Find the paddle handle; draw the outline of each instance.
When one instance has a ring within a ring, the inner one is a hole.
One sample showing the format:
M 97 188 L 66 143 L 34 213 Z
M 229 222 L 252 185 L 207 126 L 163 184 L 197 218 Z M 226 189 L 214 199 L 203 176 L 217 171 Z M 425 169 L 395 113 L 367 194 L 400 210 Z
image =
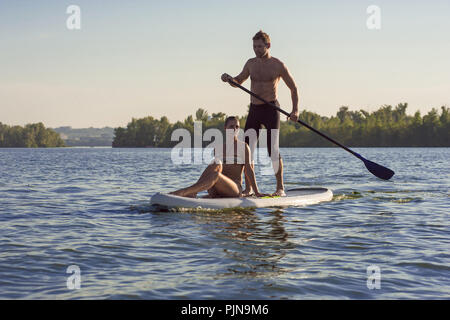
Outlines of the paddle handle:
M 321 132 L 300 120 L 297 120 L 297 122 L 318 134 L 329 141 L 337 145 L 358 158 L 364 161 L 365 159 L 359 154 L 353 151 L 335 140 L 327 136 Z M 227 81 L 234 86 L 238 87 L 252 96 L 258 99 L 266 104 L 271 106 L 277 110 L 281 113 L 289 117 L 290 115 L 289 113 L 283 110 L 274 104 L 267 101 L 261 97 L 244 87 L 232 80 Z

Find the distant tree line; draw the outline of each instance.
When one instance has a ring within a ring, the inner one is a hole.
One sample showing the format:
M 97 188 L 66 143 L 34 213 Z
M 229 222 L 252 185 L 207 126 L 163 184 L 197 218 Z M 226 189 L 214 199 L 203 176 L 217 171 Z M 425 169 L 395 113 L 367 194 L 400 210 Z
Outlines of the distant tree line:
M 44 127 L 43 123 L 28 124 L 24 127 L 20 126 L 10 126 L 0 123 L 0 147 L 64 147 L 65 145 L 59 134 L 52 130 Z
M 91 127 L 89 128 L 73 128 L 69 126 L 53 128 L 53 130 L 60 134 L 61 137 L 67 146 L 71 147 L 72 146 L 111 146 L 114 136 L 114 129 L 110 127 L 96 128 Z
M 412 116 L 406 115 L 407 103 L 401 103 L 396 106 L 385 105 L 371 113 L 364 110 L 350 112 L 348 106 L 342 106 L 335 116 L 329 117 L 321 116 L 316 113 L 304 110 L 300 114 L 299 119 L 345 145 L 353 147 L 450 147 L 450 124 L 449 107 L 442 106 L 440 111 L 434 108 L 424 116 L 418 111 Z M 180 141 L 171 141 L 172 132 L 179 128 L 187 129 L 191 134 L 192 141 L 194 136 L 194 117 L 190 114 L 185 120 L 170 124 L 166 116 L 156 119 L 150 116 L 139 119 L 132 119 L 125 129 L 121 127 L 114 129 L 113 147 L 173 147 Z M 300 124 L 289 121 L 281 121 L 280 132 L 280 147 L 326 147 L 334 145 Z M 202 129 L 216 128 L 224 132 L 224 121 L 227 114 L 220 112 L 209 115 L 207 111 L 201 108 L 195 113 L 195 121 L 202 121 Z M 241 127 L 244 128 L 247 115 L 239 118 Z M 204 147 L 212 142 L 203 142 Z

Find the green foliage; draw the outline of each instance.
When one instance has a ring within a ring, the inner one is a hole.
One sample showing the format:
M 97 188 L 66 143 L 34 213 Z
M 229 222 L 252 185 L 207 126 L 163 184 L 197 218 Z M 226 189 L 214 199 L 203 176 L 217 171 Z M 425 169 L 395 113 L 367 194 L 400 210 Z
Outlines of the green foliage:
M 196 121 L 200 121 L 205 122 L 208 120 L 208 112 L 205 110 L 201 108 L 199 108 L 196 112 Z
M 5 125 L 0 122 L 0 147 L 33 147 L 31 148 L 40 147 L 64 147 L 65 145 L 59 134 L 51 129 L 46 129 L 42 123 L 28 124 L 24 127 L 18 126 L 12 126 Z
M 342 106 L 336 114 L 336 116 L 326 117 L 304 110 L 299 114 L 299 119 L 345 145 L 353 147 L 450 147 L 450 116 L 448 107 L 442 106 L 440 114 L 438 110 L 434 108 L 427 114 L 422 117 L 418 110 L 413 116 L 406 115 L 407 103 L 401 103 L 396 106 L 385 105 L 371 113 L 364 110 L 352 111 L 346 106 Z M 113 147 L 173 147 L 179 141 L 171 141 L 171 133 L 178 128 L 188 129 L 193 140 L 194 117 L 190 114 L 184 121 L 170 124 L 165 116 L 159 120 L 149 117 L 141 119 L 134 119 L 124 128 L 116 128 Z M 280 127 L 280 147 L 328 147 L 334 145 L 300 124 L 289 121 L 282 121 Z M 225 112 L 214 113 L 209 117 L 208 112 L 200 108 L 195 115 L 196 121 L 202 121 L 202 126 L 204 131 L 210 128 L 216 128 L 224 132 Z M 245 127 L 246 116 L 239 118 L 241 128 Z M 206 145 L 211 143 L 207 141 L 202 144 Z

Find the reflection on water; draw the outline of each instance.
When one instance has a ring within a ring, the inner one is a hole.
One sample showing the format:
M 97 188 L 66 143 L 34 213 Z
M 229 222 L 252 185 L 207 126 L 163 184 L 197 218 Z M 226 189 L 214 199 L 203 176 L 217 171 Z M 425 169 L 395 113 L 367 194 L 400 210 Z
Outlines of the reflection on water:
M 149 197 L 157 192 L 166 192 L 189 185 L 205 167 L 193 165 L 174 166 L 170 161 L 170 149 L 0 149 L 1 194 L 0 219 L 2 226 L 0 234 L 0 298 L 61 299 L 73 298 L 160 299 L 347 299 L 448 298 L 450 290 L 448 274 L 450 262 L 448 251 L 450 228 L 448 216 L 450 180 L 448 169 L 450 149 L 382 148 L 356 150 L 371 160 L 388 165 L 397 173 L 391 181 L 382 181 L 371 176 L 362 164 L 336 148 L 283 149 L 286 185 L 329 187 L 334 193 L 333 201 L 305 207 L 269 208 L 184 212 L 162 212 L 149 205 Z M 72 291 L 66 287 L 68 265 L 79 265 L 82 275 L 81 290 Z M 381 290 L 368 290 L 367 285 L 367 266 L 378 265 L 382 275 Z M 271 192 L 276 188 L 273 175 L 256 175 L 262 192 Z
M 238 276 L 247 277 L 269 277 L 285 272 L 285 270 L 277 265 L 286 254 L 286 250 L 293 247 L 293 244 L 289 242 L 289 237 L 283 225 L 283 210 L 274 210 L 267 213 L 267 218 L 263 219 L 259 216 L 251 212 L 245 213 L 241 213 L 229 212 L 225 214 L 197 214 L 193 216 L 193 219 L 204 227 L 206 231 L 222 243 L 226 242 L 226 248 L 223 249 L 228 266 L 226 272 L 219 273 L 216 277 L 234 277 Z

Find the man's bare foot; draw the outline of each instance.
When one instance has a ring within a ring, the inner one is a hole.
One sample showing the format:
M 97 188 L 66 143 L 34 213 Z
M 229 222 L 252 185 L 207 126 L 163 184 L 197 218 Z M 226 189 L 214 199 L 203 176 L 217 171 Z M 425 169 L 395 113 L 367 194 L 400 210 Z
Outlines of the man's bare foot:
M 277 189 L 276 192 L 273 193 L 272 196 L 278 196 L 285 197 L 286 195 L 285 191 L 283 190 L 285 189 Z

